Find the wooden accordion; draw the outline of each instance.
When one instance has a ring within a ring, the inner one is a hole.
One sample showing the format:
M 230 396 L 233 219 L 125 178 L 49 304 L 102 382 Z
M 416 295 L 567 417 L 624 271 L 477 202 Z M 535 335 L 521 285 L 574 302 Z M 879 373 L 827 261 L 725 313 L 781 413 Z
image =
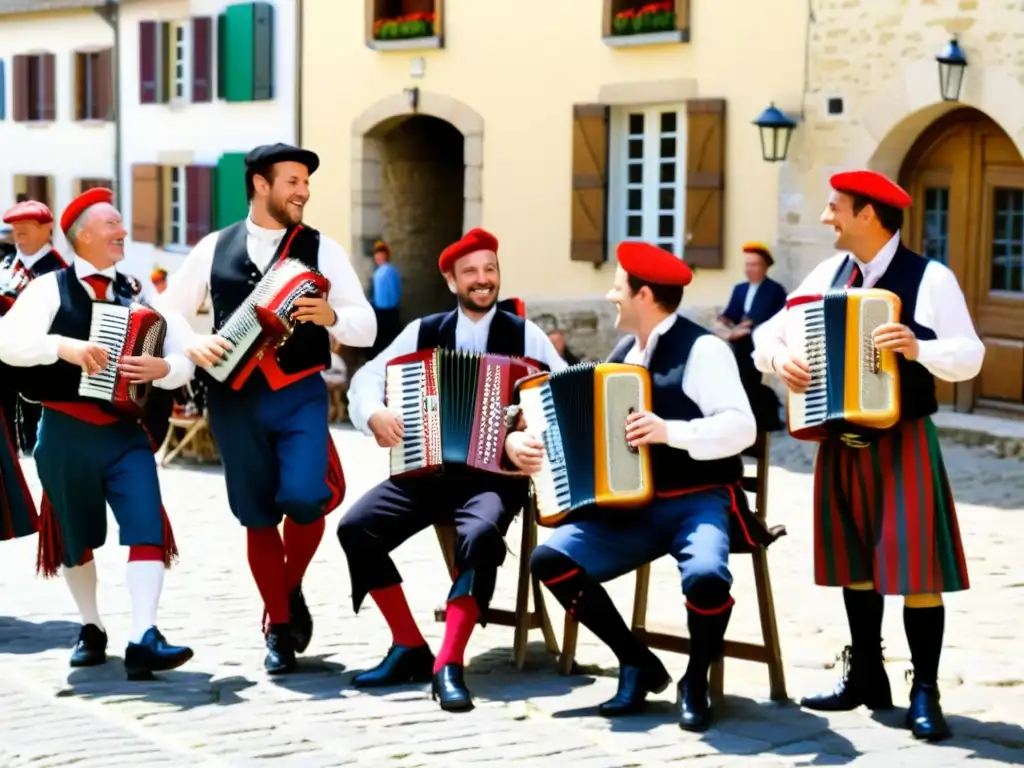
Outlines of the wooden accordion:
M 404 431 L 402 443 L 390 450 L 390 473 L 392 477 L 410 476 L 438 471 L 445 465 L 462 465 L 484 471 L 505 474 L 521 474 L 501 467 L 506 431 L 504 413 L 511 403 L 516 380 L 541 372 L 540 365 L 528 359 L 434 348 L 400 356 L 390 361 L 386 368 L 386 404 L 401 415 Z
M 231 343 L 232 349 L 227 351 L 217 363 L 206 370 L 215 380 L 228 384 L 236 390 L 243 386 L 266 352 L 285 343 L 295 330 L 296 325 L 291 316 L 295 308 L 295 301 L 301 297 L 326 295 L 331 283 L 320 272 L 297 259 L 284 258 L 269 269 L 246 300 L 229 317 L 217 334 Z
M 582 363 L 553 374 L 542 373 L 519 383 L 517 389 L 528 432 L 543 442 L 545 448 L 542 469 L 531 477 L 540 525 L 552 526 L 577 509 L 591 505 L 613 508 L 634 508 L 650 503 L 654 494 L 652 465 L 648 446 L 631 448 L 625 440 L 625 421 L 632 412 L 651 410 L 651 383 L 648 370 L 641 366 L 613 363 Z
M 798 439 L 818 441 L 836 435 L 853 446 L 863 444 L 863 433 L 886 429 L 899 422 L 901 411 L 897 352 L 877 349 L 872 334 L 880 325 L 899 322 L 901 303 L 895 294 L 886 290 L 853 288 L 791 298 L 787 304 L 787 337 L 789 348 L 802 354 L 811 370 L 811 384 L 804 393 L 789 392 L 787 406 L 789 432 Z
M 137 303 L 127 306 L 96 302 L 92 306 L 91 326 L 88 340 L 105 348 L 108 353 L 108 364 L 103 371 L 92 375 L 82 372 L 78 390 L 79 396 L 101 400 L 112 404 L 116 410 L 128 416 L 142 417 L 152 389 L 152 383 L 132 383 L 125 380 L 118 369 L 122 357 L 147 355 L 162 357 L 167 325 L 165 319 L 156 311 Z

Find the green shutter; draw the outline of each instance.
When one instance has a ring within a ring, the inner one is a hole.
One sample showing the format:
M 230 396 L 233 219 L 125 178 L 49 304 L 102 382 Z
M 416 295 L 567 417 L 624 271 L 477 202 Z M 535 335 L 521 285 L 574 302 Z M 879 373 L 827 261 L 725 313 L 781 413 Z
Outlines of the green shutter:
M 274 50 L 274 23 L 273 6 L 265 2 L 257 2 L 253 4 L 254 22 L 254 47 L 253 100 L 269 100 L 273 98 Z
M 253 101 L 255 38 L 254 9 L 251 3 L 227 6 L 226 13 L 224 58 L 226 63 L 225 82 L 225 100 L 230 101 Z
M 246 197 L 245 180 L 245 166 L 244 159 L 247 153 L 226 153 L 219 158 L 214 186 L 215 192 L 215 229 L 221 229 L 247 217 L 249 205 Z

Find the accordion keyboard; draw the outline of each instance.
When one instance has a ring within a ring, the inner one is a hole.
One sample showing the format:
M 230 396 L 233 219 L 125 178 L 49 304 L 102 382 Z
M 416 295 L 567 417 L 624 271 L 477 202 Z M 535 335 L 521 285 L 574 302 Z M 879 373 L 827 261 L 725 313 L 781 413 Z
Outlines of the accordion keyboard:
M 261 337 L 262 329 L 256 317 L 254 297 L 250 297 L 232 314 L 224 325 L 217 333 L 232 344 L 232 349 L 226 351 L 221 359 L 214 365 L 207 370 L 211 376 L 218 381 L 225 381 L 236 370 L 235 358 L 244 355 Z
M 424 404 L 426 385 L 426 367 L 421 363 L 390 367 L 387 372 L 386 387 L 386 398 L 390 408 L 397 410 L 401 417 L 404 437 L 399 445 L 390 449 L 391 473 L 403 472 L 427 467 L 426 425 L 424 421 Z
M 93 303 L 89 340 L 104 347 L 108 353 L 108 364 L 100 373 L 90 375 L 82 372 L 79 387 L 79 395 L 107 400 L 112 399 L 117 379 L 118 366 L 128 334 L 130 311 L 128 307 L 111 304 Z
M 571 497 L 567 462 L 558 424 L 556 411 L 550 385 L 545 383 L 541 386 L 522 390 L 520 394 L 523 411 L 533 414 L 528 420 L 527 429 L 530 434 L 541 439 L 544 445 L 542 470 L 531 477 L 538 508 L 548 514 L 553 514 L 560 510 L 569 509 L 571 505 Z
M 804 423 L 808 425 L 823 423 L 827 419 L 828 409 L 825 341 L 825 309 L 823 301 L 806 307 L 803 318 L 804 338 L 803 348 L 806 361 L 811 370 L 811 382 L 804 394 Z

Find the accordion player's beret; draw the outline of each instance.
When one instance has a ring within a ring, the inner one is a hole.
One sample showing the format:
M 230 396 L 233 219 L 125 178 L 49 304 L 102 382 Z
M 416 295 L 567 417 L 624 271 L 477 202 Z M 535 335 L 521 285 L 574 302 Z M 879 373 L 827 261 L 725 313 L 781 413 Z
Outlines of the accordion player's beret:
M 751 253 L 760 255 L 764 260 L 768 268 L 774 264 L 774 259 L 767 245 L 761 242 L 753 241 L 742 244 L 742 251 L 745 253 Z
M 66 208 L 61 216 L 60 225 L 62 230 L 66 235 L 74 223 L 85 210 L 93 205 L 104 203 L 112 204 L 114 198 L 113 191 L 107 188 L 93 188 L 84 192 L 73 200 Z
M 692 280 L 692 270 L 684 261 L 667 251 L 647 243 L 632 241 L 626 241 L 619 244 L 617 251 L 619 265 L 630 275 L 645 282 L 658 285 L 687 286 Z
M 834 174 L 829 181 L 834 190 L 842 193 L 866 198 L 902 210 L 908 208 L 912 201 L 911 196 L 900 186 L 882 174 L 868 170 L 858 170 Z
M 48 206 L 41 202 L 32 200 L 28 200 L 16 204 L 5 212 L 3 216 L 3 222 L 7 224 L 28 221 L 32 221 L 42 224 L 51 223 L 54 219 L 52 212 Z
M 442 273 L 451 272 L 456 261 L 462 257 L 480 251 L 490 251 L 497 254 L 499 244 L 497 238 L 492 234 L 481 228 L 474 228 L 464 235 L 461 239 L 445 248 L 442 252 L 439 259 L 439 268 Z
M 311 176 L 318 169 L 320 162 L 318 155 L 312 151 L 282 143 L 278 143 L 270 145 L 260 145 L 251 150 L 246 156 L 244 160 L 247 172 L 251 173 L 255 167 L 275 164 L 282 162 L 297 162 L 305 166 Z

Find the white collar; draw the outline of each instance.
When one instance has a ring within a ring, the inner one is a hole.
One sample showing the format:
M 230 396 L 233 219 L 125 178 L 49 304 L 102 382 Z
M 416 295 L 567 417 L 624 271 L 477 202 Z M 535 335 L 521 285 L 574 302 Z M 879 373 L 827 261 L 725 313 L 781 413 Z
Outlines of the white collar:
M 461 304 L 457 308 L 458 315 L 457 320 L 458 323 L 465 323 L 472 327 L 480 327 L 484 325 L 489 325 L 495 315 L 497 308 L 497 302 L 481 319 L 475 321 L 469 318 L 463 311 Z
M 245 223 L 248 234 L 263 240 L 280 240 L 286 232 L 286 228 L 276 229 L 270 229 L 262 227 L 254 223 L 250 215 L 246 218 Z
M 647 343 L 643 351 L 645 356 L 649 355 L 654 347 L 658 339 L 672 328 L 676 321 L 677 317 L 676 312 L 669 315 L 654 328 L 647 339 Z M 636 345 L 639 349 L 639 340 L 637 337 Z
M 900 233 L 898 230 L 878 252 L 870 262 L 864 263 L 851 253 L 851 256 L 860 269 L 864 279 L 864 283 L 866 286 L 870 278 L 872 283 L 880 277 L 886 271 L 895 255 L 900 243 Z
M 97 269 L 94 265 L 80 257 L 74 260 L 74 267 L 77 277 L 81 280 L 89 276 L 97 274 L 107 277 L 112 281 L 116 278 L 116 268 L 112 266 L 102 270 Z
M 51 244 L 46 244 L 34 254 L 26 254 L 20 251 L 16 251 L 16 259 L 22 263 L 26 268 L 30 268 L 45 256 L 51 252 L 52 248 Z

